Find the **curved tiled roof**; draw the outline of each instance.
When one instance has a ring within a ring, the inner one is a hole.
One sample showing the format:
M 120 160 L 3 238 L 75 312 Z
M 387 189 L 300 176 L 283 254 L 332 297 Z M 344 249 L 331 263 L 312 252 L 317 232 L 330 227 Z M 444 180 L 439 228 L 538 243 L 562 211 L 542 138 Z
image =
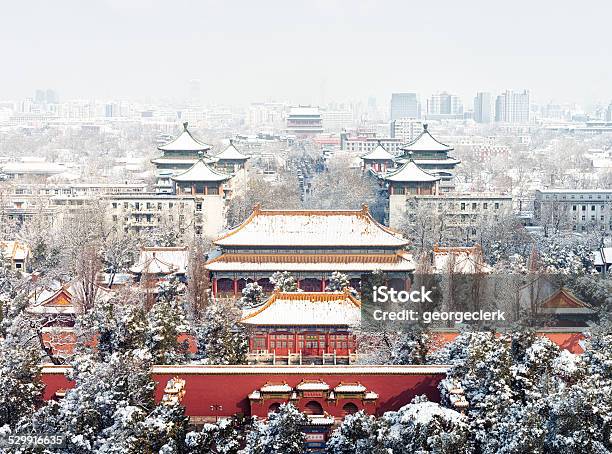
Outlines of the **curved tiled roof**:
M 258 204 L 251 215 L 240 225 L 213 242 L 221 246 L 245 246 L 256 245 L 260 247 L 271 246 L 282 246 L 307 247 L 320 246 L 333 247 L 337 246 L 358 247 L 392 247 L 399 248 L 405 246 L 409 242 L 396 232 L 380 224 L 370 215 L 367 205 L 363 206 L 361 210 L 263 210 Z
M 183 125 L 183 130 L 176 138 L 169 142 L 158 147 L 159 150 L 164 151 L 207 151 L 211 149 L 211 146 L 196 139 L 188 130 L 188 124 L 186 121 Z
M 452 151 L 454 148 L 439 141 L 432 136 L 428 130 L 426 123 L 423 126 L 423 131 L 412 141 L 401 147 L 401 150 L 408 152 L 411 151 L 436 151 L 445 152 Z

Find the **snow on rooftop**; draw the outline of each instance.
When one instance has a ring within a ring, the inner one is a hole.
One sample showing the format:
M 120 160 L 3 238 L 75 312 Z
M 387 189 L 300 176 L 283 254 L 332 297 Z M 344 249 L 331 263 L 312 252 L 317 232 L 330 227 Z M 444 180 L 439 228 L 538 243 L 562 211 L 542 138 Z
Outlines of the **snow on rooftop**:
M 197 181 L 215 181 L 213 182 L 225 181 L 231 177 L 212 168 L 200 158 L 192 167 L 191 167 L 185 171 L 171 178 L 175 181 L 184 181 L 188 182 Z
M 341 384 L 337 386 L 334 388 L 334 392 L 339 393 L 359 393 L 366 392 L 366 387 L 359 383 L 341 383 Z
M 408 242 L 398 234 L 380 224 L 372 218 L 365 204 L 362 210 L 264 210 L 257 206 L 250 217 L 240 225 L 218 239 L 214 243 L 221 246 L 291 246 L 295 247 L 306 246 L 333 246 L 374 247 L 378 246 L 399 248 L 405 246 Z
M 404 146 L 400 148 L 405 151 L 434 151 L 447 152 L 453 150 L 453 148 L 435 139 L 430 133 L 427 128 L 427 125 L 423 125 L 424 129 L 422 133 L 415 139 Z
M 301 292 L 287 293 L 275 292 L 263 305 L 253 309 L 243 310 L 242 324 L 255 325 L 259 326 L 269 325 L 355 325 L 361 322 L 361 311 L 359 302 L 350 295 L 343 292 Z
M 211 146 L 200 141 L 193 137 L 187 128 L 188 124 L 184 123 L 183 125 L 184 129 L 175 139 L 165 144 L 158 147 L 159 150 L 164 151 L 205 151 L 210 150 Z
M 245 160 L 249 159 L 249 156 L 245 155 L 238 150 L 231 140 L 229 146 L 221 152 L 214 156 L 217 160 Z
M 130 268 L 131 272 L 139 274 L 141 273 L 150 274 L 168 274 L 175 273 L 184 274 L 188 265 L 189 253 L 187 247 L 151 247 L 141 249 L 138 262 Z
M 403 253 L 389 254 L 276 254 L 240 254 L 226 253 L 209 260 L 206 265 L 207 269 L 213 271 L 263 271 L 274 272 L 279 270 L 288 271 L 320 271 L 324 272 L 343 271 L 356 271 L 369 272 L 379 270 L 387 272 L 400 272 L 411 271 L 415 270 L 415 264 L 410 254 Z
M 327 383 L 320 381 L 303 381 L 296 386 L 296 389 L 302 391 L 326 391 L 330 389 L 330 387 Z
M 361 156 L 361 159 L 368 160 L 394 160 L 395 156 L 386 150 L 379 142 L 379 143 L 375 149 Z
M 287 393 L 293 391 L 292 387 L 285 383 L 283 384 L 267 384 L 261 387 L 260 390 L 261 393 L 267 392 L 272 393 Z
M 612 264 L 612 247 L 604 247 L 592 252 L 593 260 L 595 266 L 602 266 L 605 264 Z
M 228 374 L 245 375 L 296 375 L 300 376 L 312 375 L 316 378 L 321 375 L 353 375 L 357 374 L 376 375 L 446 375 L 451 366 L 445 365 L 338 365 L 333 366 L 309 365 L 292 366 L 282 365 L 244 365 L 240 366 L 224 365 L 154 365 L 151 370 L 151 374 L 168 375 L 224 375 Z M 68 366 L 45 365 L 41 371 L 46 374 L 59 374 L 63 375 L 72 368 Z
M 405 182 L 431 182 L 440 181 L 441 177 L 433 175 L 423 170 L 413 161 L 409 160 L 398 169 L 386 174 L 383 178 L 388 181 Z

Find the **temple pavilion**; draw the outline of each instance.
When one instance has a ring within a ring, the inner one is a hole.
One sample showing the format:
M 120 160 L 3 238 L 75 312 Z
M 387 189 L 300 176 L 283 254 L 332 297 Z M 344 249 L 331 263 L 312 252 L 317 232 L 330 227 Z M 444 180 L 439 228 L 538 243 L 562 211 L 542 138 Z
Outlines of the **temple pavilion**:
M 376 270 L 382 270 L 396 289 L 402 289 L 406 287 L 415 268 L 411 255 L 404 250 L 409 242 L 396 232 L 373 219 L 366 205 L 361 210 L 272 210 L 262 209 L 258 204 L 250 216 L 240 225 L 214 241 L 217 249 L 210 257 L 206 265 L 211 274 L 214 295 L 238 295 L 248 282 L 257 282 L 267 291 L 272 292 L 273 286 L 268 278 L 277 271 L 287 271 L 297 277 L 299 289 L 309 292 L 324 291 L 331 274 L 336 271 L 347 274 L 353 287 L 358 288 L 362 276 Z
M 422 133 L 411 142 L 401 147 L 403 154 L 395 160 L 399 165 L 413 160 L 416 165 L 422 169 L 432 174 L 441 178 L 441 191 L 447 191 L 455 187 L 452 182 L 454 169 L 461 161 L 458 160 L 448 155 L 454 148 L 441 142 L 434 138 L 429 131 L 427 124 L 424 124 Z
M 214 156 L 217 168 L 221 169 L 227 173 L 234 174 L 245 168 L 245 165 L 249 157 L 238 150 L 231 139 L 229 146 L 219 153 Z
M 162 152 L 162 156 L 156 158 L 151 161 L 155 166 L 157 179 L 156 188 L 156 192 L 164 194 L 168 193 L 172 193 L 172 187 L 171 176 L 189 169 L 200 160 L 210 164 L 216 161 L 210 154 L 211 146 L 195 138 L 188 129 L 188 124 L 186 121 L 183 125 L 183 131 L 173 140 L 157 148 Z
M 395 156 L 385 149 L 379 141 L 377 146 L 371 151 L 361 156 L 363 163 L 363 170 L 365 171 L 370 170 L 376 173 L 383 173 L 395 166 L 394 162 Z
M 282 292 L 276 291 L 260 306 L 244 310 L 240 323 L 250 328 L 249 341 L 250 359 L 258 362 L 260 357 L 267 361 L 272 354 L 273 362 L 292 362 L 300 363 L 323 363 L 326 358 L 333 362 L 349 362 L 351 356 L 356 350 L 355 336 L 352 332 L 352 328 L 361 322 L 361 302 L 346 290 L 342 292 Z
M 390 171 L 382 176 L 383 180 L 387 183 L 390 196 L 395 195 L 439 195 L 439 185 L 442 178 L 426 171 L 419 167 L 414 160 L 410 159 L 397 169 Z

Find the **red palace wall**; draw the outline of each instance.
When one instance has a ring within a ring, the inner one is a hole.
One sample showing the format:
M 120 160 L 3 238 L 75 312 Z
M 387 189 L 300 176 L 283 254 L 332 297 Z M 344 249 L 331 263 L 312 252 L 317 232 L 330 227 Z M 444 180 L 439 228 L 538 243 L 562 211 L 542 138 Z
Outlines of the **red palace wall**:
M 161 400 L 165 386 L 169 379 L 177 377 L 185 380 L 185 393 L 182 402 L 189 417 L 211 417 L 230 416 L 238 413 L 266 417 L 270 405 L 287 401 L 285 397 L 265 399 L 261 402 L 253 402 L 252 407 L 248 395 L 268 383 L 280 384 L 285 383 L 294 389 L 302 380 L 321 380 L 328 384 L 332 389 L 341 383 L 360 383 L 368 390 L 378 394 L 378 400 L 366 403 L 361 399 L 347 399 L 339 398 L 331 402 L 323 398 L 311 397 L 303 398 L 296 402 L 296 406 L 301 409 L 312 400 L 319 402 L 324 411 L 335 417 L 343 417 L 343 406 L 350 402 L 372 414 L 380 415 L 386 411 L 397 410 L 411 401 L 415 395 L 426 394 L 431 401 L 439 401 L 438 383 L 445 377 L 446 367 L 441 366 L 172 366 L 154 366 L 153 377 L 157 384 L 155 395 L 157 401 Z M 43 380 L 46 385 L 44 396 L 45 400 L 53 399 L 56 391 L 74 386 L 63 375 L 67 368 L 52 366 L 43 368 Z

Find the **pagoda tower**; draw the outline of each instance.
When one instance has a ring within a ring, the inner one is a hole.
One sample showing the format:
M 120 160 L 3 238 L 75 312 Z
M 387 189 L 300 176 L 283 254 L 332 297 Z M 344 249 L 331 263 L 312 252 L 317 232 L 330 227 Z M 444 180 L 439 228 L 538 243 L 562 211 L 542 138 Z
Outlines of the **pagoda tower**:
M 160 157 L 156 158 L 151 161 L 156 166 L 156 192 L 159 194 L 167 194 L 172 193 L 173 185 L 171 177 L 192 167 L 201 159 L 208 164 L 212 163 L 216 161 L 210 154 L 211 146 L 195 138 L 188 129 L 188 124 L 186 121 L 183 125 L 183 130 L 176 138 L 169 142 L 157 148 L 163 153 Z
M 439 141 L 432 136 L 428 129 L 428 125 L 424 124 L 422 133 L 412 141 L 401 147 L 403 155 L 396 159 L 396 163 L 403 164 L 412 159 L 417 166 L 431 174 L 441 178 L 440 187 L 440 192 L 448 192 L 454 188 L 453 177 L 453 173 L 455 168 L 461 161 L 449 156 L 449 152 L 453 151 L 454 148 Z

